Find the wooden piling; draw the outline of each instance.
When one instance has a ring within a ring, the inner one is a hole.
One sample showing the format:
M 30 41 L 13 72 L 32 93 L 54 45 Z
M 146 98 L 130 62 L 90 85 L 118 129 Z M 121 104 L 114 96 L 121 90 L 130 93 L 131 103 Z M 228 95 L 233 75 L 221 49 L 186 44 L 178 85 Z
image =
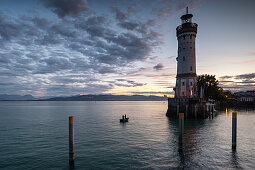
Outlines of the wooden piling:
M 74 164 L 74 118 L 75 117 L 71 116 L 69 118 L 69 164 Z
M 187 118 L 188 116 L 188 105 L 186 105 L 185 117 Z
M 194 115 L 195 113 L 195 118 L 197 118 L 197 108 L 195 103 L 194 108 L 194 113 L 195 111 Z
M 203 117 L 205 118 L 206 105 L 204 103 L 203 108 Z
M 177 108 L 177 116 L 178 118 L 179 110 L 180 105 L 178 103 Z
M 236 145 L 237 131 L 237 112 L 232 112 L 232 149 L 236 149 Z
M 179 113 L 179 147 L 178 151 L 181 152 L 183 151 L 183 141 L 184 127 L 184 113 Z
M 212 118 L 213 120 L 214 108 L 214 104 L 212 107 Z

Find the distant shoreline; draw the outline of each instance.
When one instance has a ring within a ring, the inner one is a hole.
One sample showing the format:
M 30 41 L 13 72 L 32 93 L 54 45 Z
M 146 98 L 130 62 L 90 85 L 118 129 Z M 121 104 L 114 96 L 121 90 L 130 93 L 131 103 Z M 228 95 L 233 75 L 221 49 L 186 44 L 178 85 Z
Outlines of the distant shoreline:
M 167 99 L 165 100 L 0 100 L 0 102 L 3 101 L 167 101 Z
M 242 109 L 249 108 L 247 109 L 251 108 L 249 109 L 255 109 L 255 104 L 254 100 L 253 102 L 249 102 L 233 101 L 227 101 L 225 102 L 221 102 L 217 103 L 217 107 L 222 108 L 226 108 L 227 106 L 227 108 Z
M 155 96 L 149 95 L 151 96 L 137 95 L 77 95 L 75 96 L 56 97 L 44 98 L 45 99 L 39 98 L 23 98 L 25 99 L 15 97 L 9 98 L 3 98 L 5 97 L 0 98 L 0 101 L 166 101 L 169 99 L 166 97 L 159 96 Z M 21 97 L 20 95 L 19 97 Z

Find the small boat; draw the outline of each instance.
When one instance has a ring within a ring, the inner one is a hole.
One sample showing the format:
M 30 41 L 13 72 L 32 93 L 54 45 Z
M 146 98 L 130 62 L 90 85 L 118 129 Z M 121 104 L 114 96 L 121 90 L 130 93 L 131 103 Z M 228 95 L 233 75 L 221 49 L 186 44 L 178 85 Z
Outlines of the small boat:
M 122 119 L 119 119 L 121 120 L 119 121 L 123 123 L 128 122 L 129 118 L 126 117 L 126 115 L 122 115 Z
M 125 119 L 120 119 L 120 123 L 121 122 L 123 123 L 128 122 L 129 118 L 123 118 Z

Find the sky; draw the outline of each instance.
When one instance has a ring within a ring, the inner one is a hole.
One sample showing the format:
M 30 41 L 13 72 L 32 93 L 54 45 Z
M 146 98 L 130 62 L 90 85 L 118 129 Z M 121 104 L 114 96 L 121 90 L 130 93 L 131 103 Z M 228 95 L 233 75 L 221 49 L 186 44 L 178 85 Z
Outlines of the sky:
M 210 74 L 216 76 L 224 90 L 243 91 L 255 89 L 255 36 L 254 32 L 255 24 L 255 0 L 249 0 L 236 1 L 228 0 L 101 0 L 0 0 L 0 94 L 16 94 L 23 95 L 30 94 L 36 97 L 49 96 L 66 96 L 82 94 L 113 94 L 118 95 L 122 94 L 129 95 L 135 94 L 150 95 L 165 95 L 172 96 L 175 84 L 177 48 L 176 27 L 181 24 L 180 16 L 186 13 L 186 6 L 190 7 L 189 12 L 193 14 L 193 22 L 198 23 L 198 31 L 196 41 L 197 75 Z

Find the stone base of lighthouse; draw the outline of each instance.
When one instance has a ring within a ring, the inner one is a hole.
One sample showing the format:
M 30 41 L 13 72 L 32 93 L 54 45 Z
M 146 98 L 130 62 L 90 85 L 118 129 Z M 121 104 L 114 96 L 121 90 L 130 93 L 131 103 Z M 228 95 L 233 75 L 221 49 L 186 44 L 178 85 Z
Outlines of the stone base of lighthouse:
M 208 108 L 206 105 L 206 101 L 205 101 L 198 99 L 190 99 L 168 98 L 168 109 L 166 115 L 166 116 L 171 117 L 177 118 L 178 117 L 178 113 L 183 113 L 185 114 L 185 118 L 205 118 L 209 117 L 212 112 L 213 112 L 213 108 Z

